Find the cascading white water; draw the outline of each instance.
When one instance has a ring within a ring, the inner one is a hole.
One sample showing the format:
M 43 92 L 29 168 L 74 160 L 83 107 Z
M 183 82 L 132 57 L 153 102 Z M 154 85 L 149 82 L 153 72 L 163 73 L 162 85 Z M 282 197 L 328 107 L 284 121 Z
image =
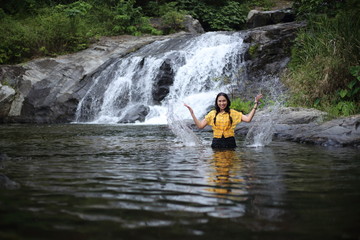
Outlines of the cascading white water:
M 102 72 L 94 81 L 93 85 L 79 104 L 77 111 L 77 121 L 81 122 L 88 118 L 93 123 L 117 123 L 138 106 L 148 109 L 146 116 L 141 124 L 167 124 L 169 120 L 168 115 L 169 104 L 173 104 L 173 108 L 177 115 L 186 118 L 190 116 L 187 109 L 183 106 L 183 102 L 190 104 L 199 117 L 204 115 L 214 100 L 215 95 L 224 88 L 223 83 L 213 79 L 224 77 L 231 77 L 237 72 L 243 63 L 240 59 L 244 50 L 243 40 L 240 33 L 216 33 L 212 32 L 178 41 L 176 46 L 168 46 L 170 41 L 159 41 L 147 46 L 133 54 L 114 63 Z M 160 67 L 166 61 L 170 62 L 173 73 L 173 83 L 167 96 L 158 104 L 154 104 L 152 93 Z M 99 93 L 98 86 L 108 85 Z M 88 117 L 83 115 L 93 115 Z

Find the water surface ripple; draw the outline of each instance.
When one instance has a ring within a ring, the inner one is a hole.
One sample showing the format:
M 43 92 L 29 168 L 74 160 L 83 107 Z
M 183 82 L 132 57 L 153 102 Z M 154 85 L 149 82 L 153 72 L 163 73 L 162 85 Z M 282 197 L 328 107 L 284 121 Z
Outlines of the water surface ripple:
M 235 151 L 215 151 L 210 148 L 211 132 L 196 132 L 203 143 L 200 147 L 187 147 L 176 139 L 166 125 L 74 125 L 0 125 L 0 152 L 7 154 L 8 158 L 2 160 L 0 172 L 21 185 L 20 189 L 10 190 L 2 189 L 0 193 L 0 239 L 182 239 L 187 238 L 232 239 L 235 233 L 243 239 L 359 239 L 360 215 L 360 162 L 358 149 L 346 148 L 337 149 L 275 141 L 263 148 L 244 148 L 240 137 Z

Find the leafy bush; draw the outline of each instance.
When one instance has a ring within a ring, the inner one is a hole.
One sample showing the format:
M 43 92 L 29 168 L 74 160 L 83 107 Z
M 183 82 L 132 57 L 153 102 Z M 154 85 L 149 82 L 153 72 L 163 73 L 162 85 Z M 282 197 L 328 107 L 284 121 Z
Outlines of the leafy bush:
M 175 10 L 173 10 L 166 13 L 162 16 L 163 24 L 164 24 L 166 29 L 168 29 L 164 32 L 167 34 L 176 32 L 183 29 L 184 15 L 184 13 L 179 12 Z
M 355 3 L 359 0 L 295 0 L 293 4 L 293 7 L 298 16 L 302 18 L 307 18 L 309 15 L 314 14 L 327 14 L 330 16 L 334 16 L 338 13 L 337 12 L 345 8 L 346 8 L 347 4 L 351 5 Z
M 88 37 L 86 35 L 86 27 L 84 27 L 84 21 L 81 17 L 77 20 L 70 18 L 62 8 L 45 8 L 40 10 L 39 9 L 37 15 L 25 18 L 19 20 L 11 16 L 7 16 L 1 21 L 0 28 L 1 33 L 0 38 L 0 63 L 15 63 L 23 61 L 33 57 L 63 53 L 81 50 L 82 49 L 87 46 Z
M 237 1 L 206 1 L 190 0 L 178 0 L 176 5 L 179 10 L 183 10 L 187 12 L 194 17 L 199 20 L 205 30 L 206 31 L 229 30 L 239 30 L 243 28 L 243 24 L 245 23 L 248 11 L 248 5 Z
M 242 99 L 238 98 L 231 100 L 231 103 L 230 108 L 231 108 L 238 111 L 243 112 L 245 114 L 249 113 L 253 107 L 254 106 L 254 102 L 252 101 L 243 101 Z
M 27 45 L 25 30 L 21 23 L 12 19 L 11 17 L 7 16 L 3 16 L 0 23 L 0 33 L 1 31 L 0 40 L 0 63 L 15 63 L 20 59 L 25 58 L 29 56 L 30 49 Z
M 113 22 L 114 26 L 112 32 L 114 34 L 124 34 L 141 35 L 142 29 L 143 31 L 144 26 L 149 25 L 148 19 L 142 16 L 141 9 L 140 7 L 134 8 L 135 0 L 123 1 L 125 0 L 120 0 L 116 7 L 115 14 L 113 18 Z
M 292 59 L 289 66 L 290 72 L 285 81 L 293 93 L 292 101 L 297 105 L 312 107 L 316 107 L 323 110 L 329 110 L 332 106 L 336 106 L 337 111 L 330 111 L 341 115 L 350 113 L 355 111 L 359 111 L 359 107 L 353 107 L 352 102 L 358 106 L 359 97 L 357 93 L 358 81 L 350 74 L 349 67 L 360 65 L 360 15 L 355 11 L 340 12 L 334 17 L 330 17 L 326 15 L 320 15 L 314 16 L 309 19 L 308 27 L 304 29 L 299 33 L 292 51 Z
M 275 6 L 275 1 L 271 0 L 250 0 L 252 1 L 248 1 L 248 3 L 247 3 L 249 7 L 249 8 L 253 9 L 257 7 L 262 7 L 260 8 L 264 11 L 269 10 L 273 7 Z

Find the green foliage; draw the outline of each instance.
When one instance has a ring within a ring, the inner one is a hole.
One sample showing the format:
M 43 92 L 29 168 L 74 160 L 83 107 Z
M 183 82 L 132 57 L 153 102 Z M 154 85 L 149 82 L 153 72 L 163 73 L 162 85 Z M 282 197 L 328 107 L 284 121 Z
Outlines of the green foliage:
M 249 4 L 249 8 L 253 9 L 257 7 L 261 7 L 261 8 L 263 11 L 270 10 L 273 6 L 274 8 L 275 2 L 276 1 L 270 0 L 251 0 L 250 2 L 249 0 L 248 6 Z
M 299 33 L 292 51 L 292 59 L 289 67 L 290 73 L 287 77 L 286 83 L 292 91 L 292 99 L 293 103 L 301 106 L 312 107 L 316 107 L 322 110 L 326 110 L 335 114 L 344 115 L 359 112 L 359 89 L 360 85 L 357 79 L 360 62 L 360 15 L 355 11 L 340 11 L 333 17 L 323 14 L 309 17 L 308 26 Z M 353 66 L 350 73 L 349 66 Z
M 57 5 L 56 8 L 57 9 L 64 12 L 70 19 L 73 19 L 79 17 L 85 16 L 92 7 L 93 6 L 83 1 L 78 1 L 67 5 Z
M 184 14 L 175 10 L 165 13 L 162 17 L 163 23 L 166 27 L 167 31 L 165 31 L 166 34 L 176 32 L 183 29 L 184 15 Z
M 18 20 L 14 17 L 10 16 L 6 16 L 0 24 L 0 30 L 2 34 L 0 36 L 0 63 L 15 63 L 23 61 L 33 57 L 48 55 L 54 55 L 54 53 L 63 53 L 81 50 L 82 49 L 87 46 L 88 37 L 86 35 L 86 29 L 84 26 L 84 20 L 80 18 L 76 20 L 72 20 L 70 16 L 66 14 L 65 8 L 45 8 L 38 10 L 37 15 Z
M 123 0 L 119 0 L 119 1 L 116 7 L 115 15 L 113 19 L 114 26 L 112 33 L 117 34 L 122 34 L 141 35 L 142 32 L 148 33 L 152 32 L 148 18 L 144 17 L 141 12 L 141 7 L 134 7 L 135 0 L 129 0 L 127 1 Z
M 27 43 L 25 35 L 26 30 L 19 21 L 14 21 L 11 17 L 5 16 L 2 20 L 0 24 L 0 33 L 1 31 L 0 40 L 0 63 L 9 63 L 16 62 L 17 59 L 27 57 L 29 54 L 29 49 L 26 44 Z
M 347 11 L 352 10 L 359 11 L 360 6 L 360 2 L 357 0 L 295 0 L 293 6 L 294 9 L 297 14 L 300 18 L 306 18 L 310 15 L 315 14 L 326 14 L 329 16 L 335 16 L 338 12 L 346 10 Z
M 92 5 L 82 1 L 78 1 L 67 5 L 59 5 L 54 8 L 58 10 L 58 11 L 63 13 L 69 18 L 70 22 L 70 26 L 71 30 L 76 37 L 77 33 L 77 30 L 81 20 L 81 18 L 87 15 L 89 11 L 92 7 Z
M 162 5 L 159 4 L 158 1 L 148 1 L 142 8 L 144 15 L 151 17 L 159 17 L 161 16 L 160 11 L 160 9 Z
M 99 36 L 107 35 L 128 34 L 139 35 L 143 33 L 158 34 L 162 33 L 154 28 L 149 24 L 149 19 L 143 16 L 140 8 L 133 8 L 134 0 L 129 1 L 119 0 L 115 1 L 109 0 L 109 5 L 101 5 L 101 1 L 93 0 L 91 1 L 73 1 L 69 4 L 58 4 L 51 7 L 44 7 L 32 11 L 30 15 L 25 15 L 20 17 L 15 14 L 11 15 L 0 9 L 0 64 L 9 64 L 22 62 L 35 57 L 44 56 L 52 56 L 81 50 L 87 47 L 90 40 Z M 91 6 L 90 2 L 98 3 Z M 57 1 L 52 1 L 53 5 Z
M 231 103 L 230 108 L 242 112 L 246 114 L 250 112 L 254 106 L 254 101 L 249 100 L 249 101 L 242 100 L 241 98 L 235 98 L 231 100 Z M 277 103 L 273 100 L 268 98 L 265 98 L 261 100 L 261 104 L 257 107 L 260 109 L 264 107 L 265 105 L 268 106 L 273 106 Z
M 349 82 L 346 86 L 347 87 L 339 90 L 338 89 L 338 93 L 342 101 L 343 100 L 360 100 L 359 94 L 360 90 L 360 66 L 354 66 L 350 68 L 349 71 L 352 75 L 355 78 Z
M 191 15 L 199 20 L 206 31 L 213 30 L 239 30 L 243 28 L 249 8 L 259 4 L 264 6 L 273 0 L 258 0 L 254 1 L 246 0 L 152 0 L 148 1 L 132 0 L 24 0 L 20 1 L 4 1 L 0 9 L 0 64 L 8 64 L 17 63 L 41 56 L 54 56 L 87 48 L 89 42 L 101 36 L 125 34 L 139 35 L 144 34 L 167 34 L 182 30 L 185 13 Z M 149 16 L 162 18 L 164 32 L 156 29 L 150 24 Z
M 336 106 L 336 112 L 331 113 L 336 116 L 342 115 L 343 116 L 349 116 L 355 114 L 358 110 L 358 106 L 357 108 L 356 103 L 349 101 L 340 101 Z
M 234 98 L 236 99 L 231 100 L 231 103 L 230 108 L 244 113 L 245 114 L 249 113 L 253 107 L 254 106 L 254 102 L 252 101 L 243 101 L 243 100 L 239 98 Z
M 4 11 L 6 14 L 15 15 L 25 15 L 32 14 L 36 13 L 37 9 L 44 7 L 51 3 L 52 6 L 52 1 L 44 0 L 17 0 L 19 1 L 11 0 L 5 0 L 1 2 L 1 7 Z
M 220 7 L 212 6 L 207 6 L 198 10 L 197 15 L 202 22 L 205 22 L 205 26 L 209 26 L 207 30 L 217 31 L 218 30 L 224 30 L 229 31 L 242 29 L 243 25 L 246 21 L 246 17 L 249 9 L 246 6 L 234 1 L 228 1 L 225 5 Z
M 183 30 L 183 26 L 184 18 L 187 13 L 187 12 L 183 10 L 179 10 L 177 6 L 177 2 L 171 2 L 162 5 L 158 5 L 158 9 L 157 10 L 158 14 L 161 18 L 162 24 L 161 28 L 163 29 L 165 34 L 168 34 L 176 32 Z
M 249 48 L 249 53 L 252 58 L 256 56 L 257 53 L 259 48 L 259 44 L 253 44 L 255 45 L 251 45 Z
M 247 14 L 249 9 L 247 4 L 245 4 L 245 1 L 241 2 L 237 1 L 209 1 L 187 0 L 178 0 L 176 5 L 179 10 L 183 10 L 194 17 L 198 19 L 201 23 L 205 31 L 230 30 L 239 30 L 243 28 L 243 24 L 245 23 Z

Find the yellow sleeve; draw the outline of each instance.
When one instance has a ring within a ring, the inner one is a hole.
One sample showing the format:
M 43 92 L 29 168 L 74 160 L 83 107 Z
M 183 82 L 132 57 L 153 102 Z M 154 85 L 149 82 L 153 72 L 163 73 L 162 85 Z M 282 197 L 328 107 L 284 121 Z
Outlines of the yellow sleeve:
M 217 111 L 213 110 L 211 111 L 205 116 L 205 120 L 206 120 L 208 125 L 212 126 L 214 125 L 213 122 L 216 112 Z
M 237 124 L 241 122 L 242 117 L 242 113 L 232 109 L 229 111 L 231 111 L 231 115 L 233 122 L 233 124 Z

